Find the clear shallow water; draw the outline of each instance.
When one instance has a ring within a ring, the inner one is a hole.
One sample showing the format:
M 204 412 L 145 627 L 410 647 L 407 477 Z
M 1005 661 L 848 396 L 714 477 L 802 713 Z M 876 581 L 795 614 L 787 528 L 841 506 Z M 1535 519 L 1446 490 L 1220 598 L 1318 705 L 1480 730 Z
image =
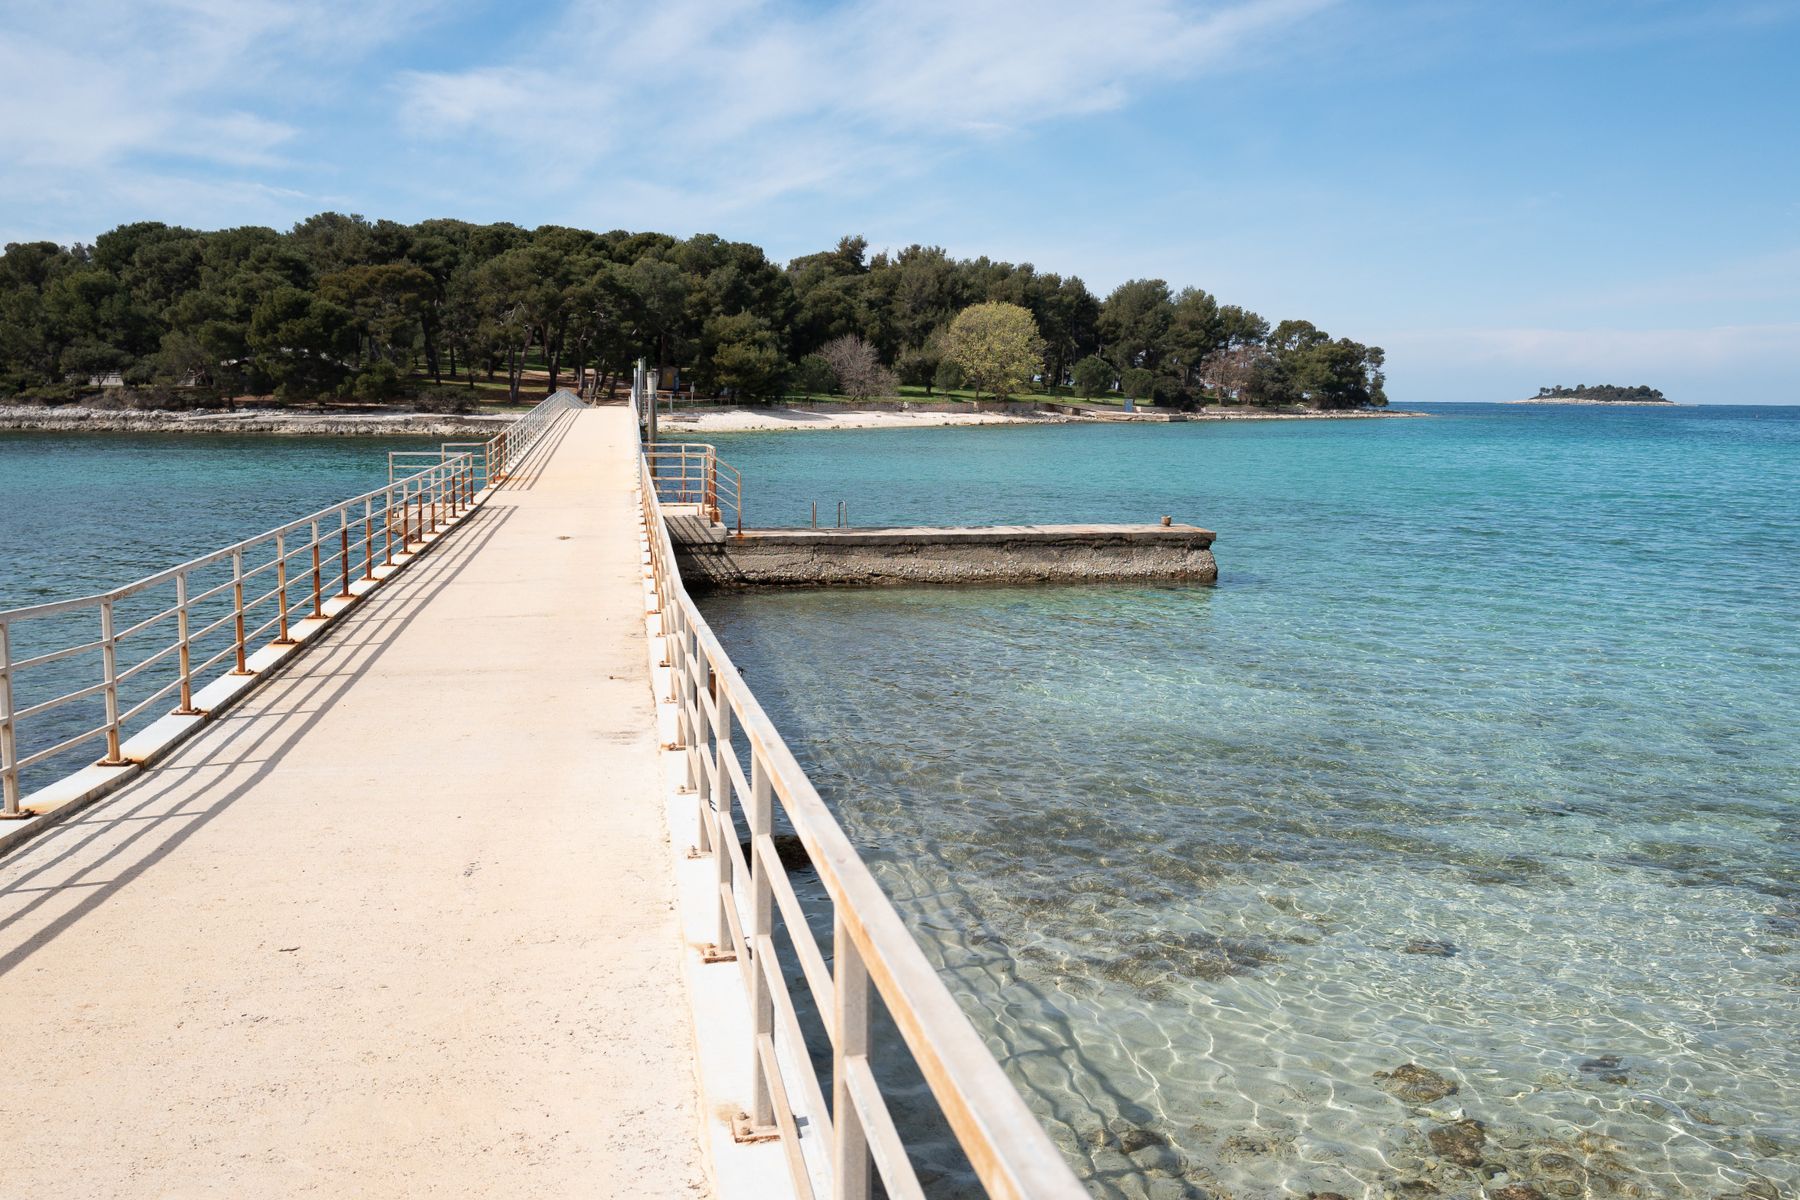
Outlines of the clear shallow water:
M 746 471 L 753 522 L 795 524 L 845 498 L 857 523 L 1180 518 L 1219 529 L 1218 589 L 1056 589 L 787 594 L 707 602 L 728 643 L 972 1015 L 1096 1190 L 1112 1195 L 1369 1196 L 1477 1196 L 1486 1177 L 1431 1145 L 1429 1132 L 1463 1115 L 1485 1122 L 1484 1169 L 1553 1196 L 1781 1196 L 1796 1193 L 1800 879 L 1795 847 L 1800 687 L 1793 615 L 1800 588 L 1800 410 L 1455 409 L 1436 421 L 838 433 L 721 439 Z M 367 439 L 0 436 L 0 606 L 108 588 L 382 482 L 388 443 Z M 1410 1061 L 1459 1086 L 1436 1101 L 1395 1099 L 1373 1076 Z M 1413 941 L 1450 941 L 1453 957 L 1405 953 Z
M 1800 1191 L 1800 849 L 1800 759 L 1793 728 L 1800 713 L 1800 409 L 1453 409 L 1419 421 L 883 431 L 718 439 L 745 476 L 753 524 L 795 524 L 846 499 L 857 524 L 1179 519 L 1219 529 L 1217 589 L 1072 588 L 793 593 L 708 599 L 709 616 L 952 986 L 1096 1191 L 1111 1195 L 1470 1196 L 1526 1185 L 1546 1196 L 1771 1197 Z
M 314 438 L 257 436 L 72 434 L 0 431 L 0 609 L 84 596 L 123 585 L 386 483 L 388 451 L 435 444 L 418 438 Z M 98 681 L 96 656 L 88 655 L 20 672 L 15 699 L 20 708 Z M 20 753 L 26 756 L 104 721 L 97 696 L 27 721 L 20 728 Z M 14 655 L 22 658 L 97 637 L 92 611 L 70 618 L 44 618 L 22 623 L 15 632 Z M 28 791 L 99 757 L 105 747 L 92 742 L 28 770 L 24 783 Z M 173 658 L 121 688 L 122 707 L 128 707 L 172 678 Z M 121 629 L 172 604 L 172 589 L 124 603 L 117 618 Z M 173 632 L 167 624 L 121 646 L 120 669 L 126 669 Z M 230 643 L 227 629 L 196 645 L 197 660 Z M 223 596 L 210 607 L 196 605 L 196 629 L 226 611 Z M 158 707 L 133 724 L 139 728 L 160 711 Z M 295 584 L 296 604 L 305 587 Z

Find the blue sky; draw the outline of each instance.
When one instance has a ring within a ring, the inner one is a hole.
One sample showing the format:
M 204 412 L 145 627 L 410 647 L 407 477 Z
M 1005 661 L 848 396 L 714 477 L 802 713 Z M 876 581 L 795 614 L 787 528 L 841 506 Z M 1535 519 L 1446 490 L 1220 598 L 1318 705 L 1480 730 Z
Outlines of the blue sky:
M 923 242 L 1081 275 L 1099 294 L 1135 275 L 1199 285 L 1276 320 L 1293 315 L 1388 349 L 1396 401 L 1506 399 L 1554 382 L 1650 383 L 1687 402 L 1800 402 L 1800 0 L 1485 2 L 1385 0 L 1112 0 L 864 0 L 843 5 L 780 0 L 594 0 L 528 5 L 379 0 L 9 0 L 0 46 L 0 239 L 87 240 L 124 220 L 279 227 L 326 208 L 409 221 L 431 216 L 716 233 L 759 243 L 781 260 L 862 232 L 877 247 Z

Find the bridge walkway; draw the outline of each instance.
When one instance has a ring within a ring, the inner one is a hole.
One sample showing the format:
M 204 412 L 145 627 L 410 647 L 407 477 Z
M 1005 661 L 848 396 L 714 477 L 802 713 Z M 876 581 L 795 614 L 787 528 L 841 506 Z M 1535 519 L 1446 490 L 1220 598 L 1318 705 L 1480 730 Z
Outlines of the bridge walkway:
M 324 640 L 151 772 L 0 860 L 0 1113 L 0 1193 L 9 1196 L 695 1196 L 708 1190 L 697 1142 L 694 1077 L 647 676 L 631 418 L 623 407 L 572 412 L 517 474 L 436 548 L 346 616 Z

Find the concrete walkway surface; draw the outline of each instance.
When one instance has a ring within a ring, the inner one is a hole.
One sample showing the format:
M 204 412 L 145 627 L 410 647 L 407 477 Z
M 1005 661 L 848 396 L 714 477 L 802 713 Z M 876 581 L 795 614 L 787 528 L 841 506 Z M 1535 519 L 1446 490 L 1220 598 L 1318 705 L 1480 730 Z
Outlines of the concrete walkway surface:
M 687 1001 L 683 993 L 646 657 L 631 418 L 624 408 L 573 412 L 487 504 L 276 678 L 141 779 L 0 859 L 0 1113 L 0 1197 L 680 1197 L 705 1195 Z

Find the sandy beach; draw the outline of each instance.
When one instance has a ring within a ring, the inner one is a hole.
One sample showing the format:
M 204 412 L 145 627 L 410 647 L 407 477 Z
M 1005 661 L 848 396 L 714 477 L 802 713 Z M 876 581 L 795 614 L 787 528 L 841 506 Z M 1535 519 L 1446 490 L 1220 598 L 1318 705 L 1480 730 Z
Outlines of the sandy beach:
M 788 408 L 696 409 L 666 413 L 659 418 L 660 428 L 676 432 L 721 433 L 808 430 L 839 430 L 1012 424 L 1105 423 L 1235 420 L 1309 420 L 1370 419 L 1423 416 L 1428 414 L 1404 412 L 1368 411 L 1343 412 L 1275 411 L 1212 408 L 1184 414 L 1158 414 L 1153 409 L 1136 418 L 1119 411 L 1093 416 L 1044 411 L 1034 412 L 1018 407 L 1009 412 L 960 412 L 956 411 L 847 409 L 840 411 Z
M 715 432 L 759 432 L 764 431 L 905 428 L 935 426 L 1066 423 L 1077 419 L 1057 414 L 852 410 L 833 412 L 787 408 L 737 409 L 677 411 L 659 416 L 659 428 L 670 431 Z

